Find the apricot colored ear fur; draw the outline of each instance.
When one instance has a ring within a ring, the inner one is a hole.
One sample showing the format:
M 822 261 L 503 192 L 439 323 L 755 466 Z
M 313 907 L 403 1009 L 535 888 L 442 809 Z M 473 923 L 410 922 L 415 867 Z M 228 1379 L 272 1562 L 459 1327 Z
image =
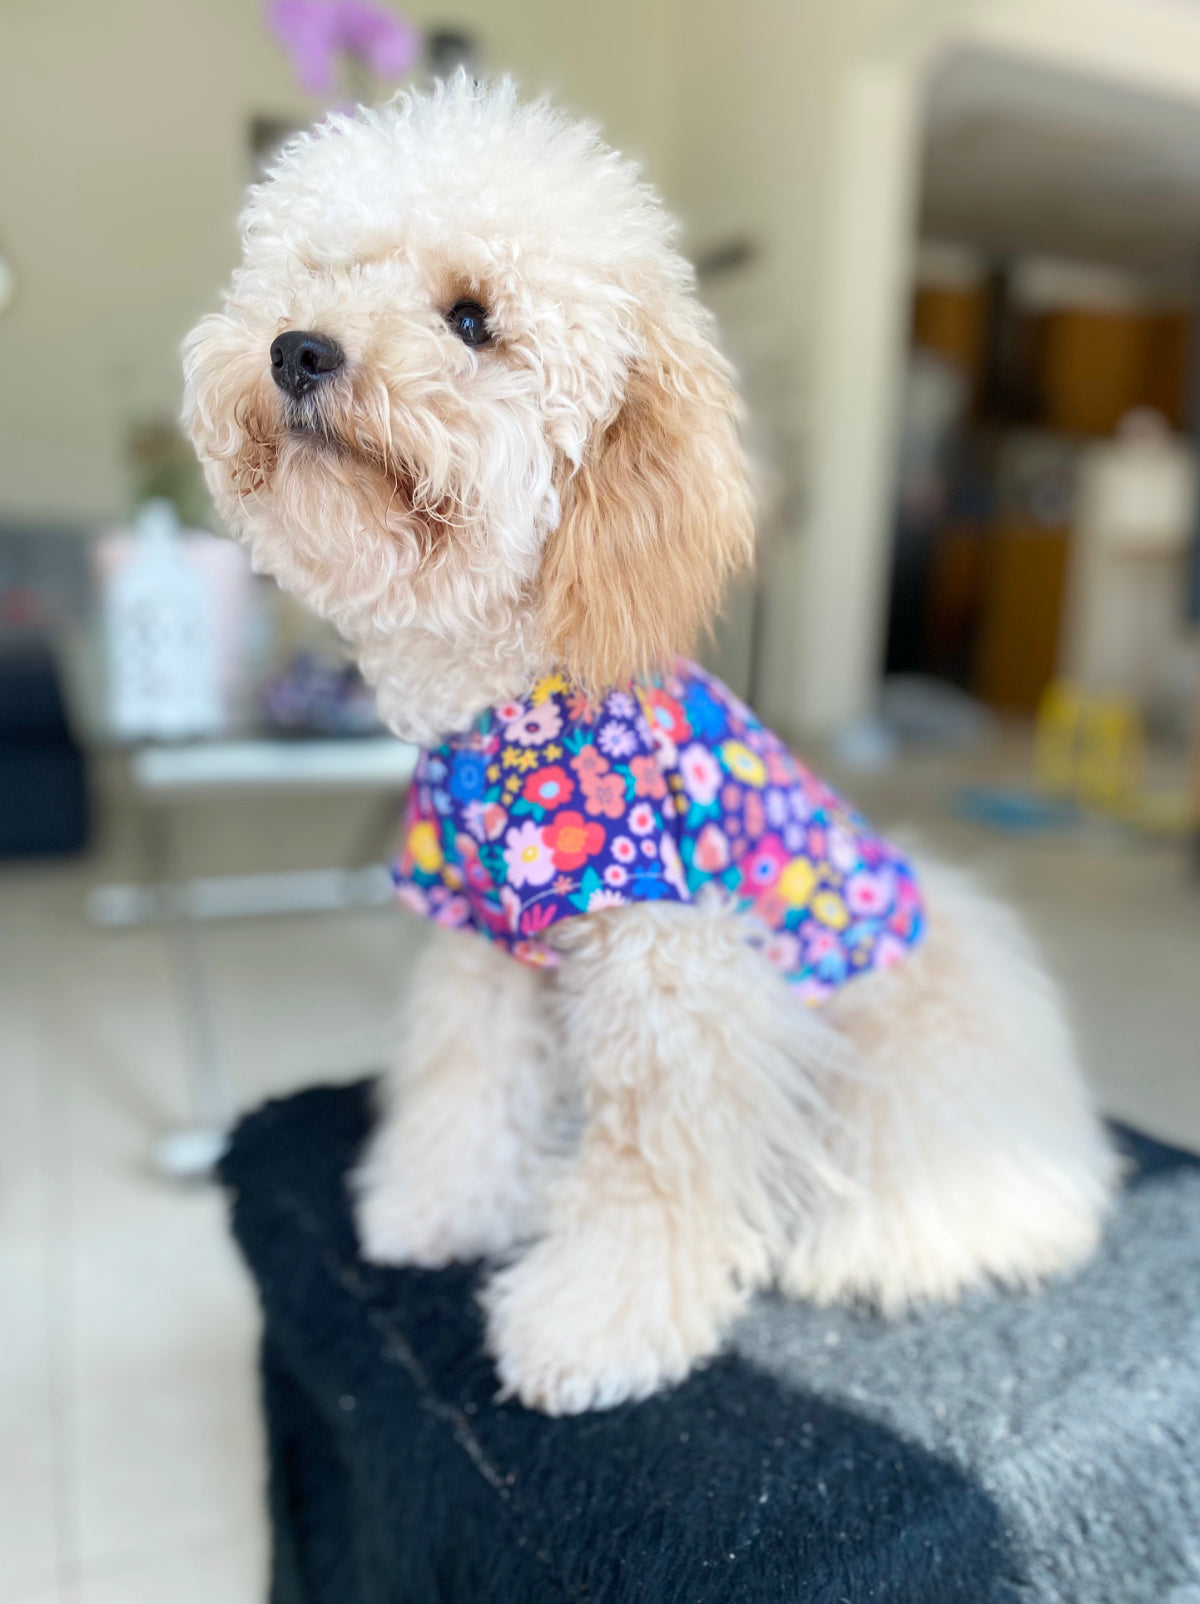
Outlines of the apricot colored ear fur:
M 565 486 L 561 523 L 547 545 L 541 573 L 542 622 L 545 639 L 574 681 L 594 695 L 669 663 L 676 652 L 689 650 L 716 614 L 728 576 L 752 559 L 753 521 L 737 424 L 738 403 L 725 362 L 699 337 L 673 349 L 658 344 L 630 372 L 620 410 L 592 442 L 583 462 Z

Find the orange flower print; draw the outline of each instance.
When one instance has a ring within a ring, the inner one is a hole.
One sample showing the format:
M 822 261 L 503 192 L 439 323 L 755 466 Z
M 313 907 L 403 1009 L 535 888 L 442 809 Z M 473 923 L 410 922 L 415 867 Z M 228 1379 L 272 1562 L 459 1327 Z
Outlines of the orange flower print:
M 585 810 L 590 814 L 615 819 L 623 818 L 625 811 L 625 786 L 621 775 L 611 773 L 595 778 L 584 778 L 583 785 L 586 799 Z
M 666 786 L 662 771 L 656 758 L 648 755 L 632 757 L 629 766 L 635 781 L 635 796 L 657 799 L 664 797 L 666 793 Z
M 571 810 L 560 813 L 541 833 L 552 854 L 554 866 L 562 871 L 581 868 L 588 858 L 599 852 L 604 845 L 606 837 L 603 827 L 597 823 L 585 820 L 579 812 Z
M 574 756 L 570 759 L 570 765 L 581 778 L 585 788 L 589 777 L 597 777 L 607 774 L 610 770 L 609 760 L 604 757 L 594 744 L 587 744 Z

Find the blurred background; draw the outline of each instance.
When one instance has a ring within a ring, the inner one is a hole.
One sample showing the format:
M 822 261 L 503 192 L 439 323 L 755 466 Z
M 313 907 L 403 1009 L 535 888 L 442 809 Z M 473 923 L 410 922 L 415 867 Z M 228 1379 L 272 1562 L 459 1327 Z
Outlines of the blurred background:
M 608 0 L 457 0 L 452 10 L 370 0 L 6 0 L 0 11 L 0 811 L 0 1604 L 251 1601 L 264 1595 L 252 1308 L 206 1171 L 236 1110 L 307 1081 L 362 1076 L 385 1061 L 398 991 L 423 932 L 390 905 L 386 864 L 412 753 L 386 735 L 337 643 L 255 577 L 219 530 L 177 428 L 180 340 L 232 270 L 240 195 L 284 135 L 350 98 L 373 98 L 463 62 L 595 118 L 664 191 L 749 396 L 762 507 L 760 572 L 733 597 L 709 658 L 739 692 L 888 828 L 912 826 L 1022 907 L 1064 981 L 1103 1107 L 1171 1140 L 1200 1145 L 1200 552 L 1195 471 L 1200 415 L 1200 7 L 1191 0 Z

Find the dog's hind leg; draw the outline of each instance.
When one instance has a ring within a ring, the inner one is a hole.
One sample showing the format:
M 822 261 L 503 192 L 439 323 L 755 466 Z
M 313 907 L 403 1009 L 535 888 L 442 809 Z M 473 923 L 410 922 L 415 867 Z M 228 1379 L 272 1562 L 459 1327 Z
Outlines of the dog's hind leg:
M 623 907 L 557 927 L 564 954 L 554 990 L 564 1049 L 586 1090 L 587 1119 L 576 1159 L 551 1189 L 546 1235 L 484 1289 L 491 1347 L 504 1387 L 530 1405 L 557 1414 L 615 1405 L 683 1377 L 695 1361 L 712 1353 L 751 1289 L 769 1280 L 793 1211 L 823 1187 L 821 1044 L 832 1036 L 742 937 L 737 922 L 721 911 L 659 903 Z
M 536 1231 L 565 1111 L 559 1055 L 553 1053 L 545 977 L 473 933 L 438 931 L 416 967 L 396 1061 L 384 1082 L 382 1116 L 354 1179 L 360 1240 L 365 1255 L 376 1262 L 432 1266 L 504 1251 Z
M 930 924 L 925 942 L 908 959 L 885 972 L 853 980 L 822 1010 L 853 1046 L 860 1070 L 840 1082 L 837 1102 L 841 1165 L 856 1186 L 804 1220 L 780 1276 L 783 1290 L 823 1302 L 860 1298 L 892 1312 L 915 1300 L 949 1298 L 987 1278 L 1026 1284 L 1081 1261 L 1094 1246 L 1116 1172 L 1115 1160 L 1087 1095 L 1060 1000 L 1014 917 L 950 871 L 922 866 Z

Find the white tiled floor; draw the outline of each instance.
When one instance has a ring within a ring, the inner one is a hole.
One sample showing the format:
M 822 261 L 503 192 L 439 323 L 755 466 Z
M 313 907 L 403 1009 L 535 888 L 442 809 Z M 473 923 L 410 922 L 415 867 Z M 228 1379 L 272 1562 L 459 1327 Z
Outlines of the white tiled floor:
M 212 1190 L 174 1190 L 153 1176 L 147 1158 L 154 1135 L 186 1111 L 181 1032 L 168 949 L 160 932 L 102 933 L 88 929 L 80 911 L 87 886 L 131 868 L 131 819 L 122 815 L 94 858 L 70 867 L 8 869 L 0 875 L 0 1604 L 251 1604 L 265 1595 L 260 1460 L 253 1365 L 255 1317 L 251 1293 L 225 1233 L 221 1200 Z M 1069 987 L 1095 1081 L 1108 1107 L 1166 1136 L 1200 1146 L 1200 890 L 1176 852 L 1101 835 L 1008 842 L 947 817 L 942 801 L 962 765 L 923 763 L 851 787 L 882 824 L 910 817 L 948 854 L 976 864 L 1027 910 Z M 398 979 L 421 937 L 403 915 L 384 912 L 207 927 L 202 937 L 220 1033 L 244 1102 L 311 1080 L 353 1076 L 380 1062 L 387 1049 Z M 204 807 L 183 816 L 184 843 L 197 870 L 338 860 L 361 821 L 361 810 L 329 801 Z

